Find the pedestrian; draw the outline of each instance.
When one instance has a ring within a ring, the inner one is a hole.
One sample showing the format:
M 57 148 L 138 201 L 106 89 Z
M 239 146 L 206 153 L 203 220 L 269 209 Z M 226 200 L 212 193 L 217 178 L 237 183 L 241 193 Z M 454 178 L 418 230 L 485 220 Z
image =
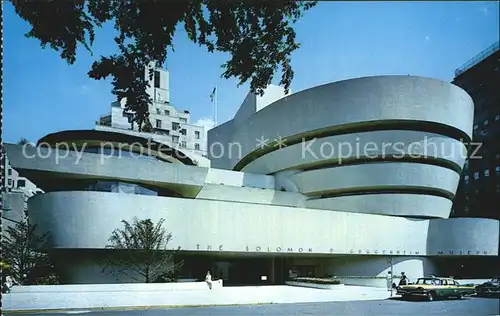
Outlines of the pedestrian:
M 206 282 L 210 290 L 212 289 L 212 277 L 209 270 L 208 272 L 207 270 L 207 273 L 205 279 Z
M 8 274 L 5 278 L 5 288 L 4 293 L 9 293 L 11 289 L 14 285 L 16 283 L 14 279 L 9 275 Z
M 406 285 L 408 284 L 408 279 L 406 275 L 405 276 L 405 272 L 401 272 L 401 277 L 399 282 L 399 286 Z

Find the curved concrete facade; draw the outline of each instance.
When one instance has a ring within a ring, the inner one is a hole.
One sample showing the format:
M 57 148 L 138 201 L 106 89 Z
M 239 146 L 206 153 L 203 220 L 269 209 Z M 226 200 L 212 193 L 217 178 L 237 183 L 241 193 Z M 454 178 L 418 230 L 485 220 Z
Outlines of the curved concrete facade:
M 318 138 L 285 147 L 271 152 L 257 158 L 244 167 L 242 171 L 268 174 L 272 174 L 285 170 L 300 170 L 320 165 L 336 165 L 365 158 L 385 157 L 387 159 L 393 157 L 397 160 L 412 159 L 431 164 L 441 163 L 455 170 L 461 170 L 465 162 L 466 148 L 462 142 L 454 139 L 433 133 L 414 131 L 389 130 L 358 133 Z
M 218 255 L 229 254 L 279 255 L 284 253 L 302 255 L 360 256 L 360 259 L 327 262 L 326 269 L 336 275 L 369 275 L 378 276 L 384 273 L 388 267 L 386 263 L 389 256 L 396 257 L 395 262 L 408 262 L 397 267 L 414 276 L 434 273 L 435 269 L 427 256 L 463 255 L 498 256 L 498 242 L 499 222 L 492 220 L 460 219 L 440 220 L 414 220 L 398 217 L 331 211 L 313 211 L 302 208 L 230 202 L 143 196 L 98 192 L 54 192 L 34 197 L 29 201 L 30 217 L 33 221 L 50 232 L 53 237 L 53 250 L 66 250 L 77 249 L 91 251 L 104 248 L 113 229 L 121 227 L 121 219 L 130 220 L 138 214 L 156 221 L 165 217 L 167 227 L 174 237 L 171 245 L 172 249 L 179 247 L 184 251 L 197 252 L 215 251 Z M 94 280 L 100 272 L 98 257 L 95 253 L 84 260 L 73 260 L 66 275 L 68 283 L 81 282 L 82 276 L 78 273 L 72 277 L 75 271 L 87 271 Z M 92 264 L 91 257 L 96 257 Z
M 305 201 L 305 205 L 310 208 L 329 210 L 335 210 L 347 212 L 378 214 L 394 216 L 446 218 L 448 217 L 453 203 L 450 199 L 437 196 L 417 194 L 412 194 L 377 193 L 370 194 L 346 196 L 342 196 L 330 198 L 312 199 Z
M 433 79 L 405 76 L 384 76 L 349 80 L 309 89 L 280 99 L 273 94 L 272 103 L 256 103 L 256 98 L 246 98 L 236 117 L 209 132 L 209 153 L 215 143 L 242 151 L 234 156 L 227 150 L 218 158 L 212 157 L 211 165 L 220 169 L 128 157 L 111 157 L 69 150 L 56 152 L 48 148 L 24 148 L 7 144 L 6 151 L 14 168 L 48 192 L 29 200 L 29 219 L 52 235 L 53 253 L 74 253 L 68 268 L 63 268 L 66 282 L 77 283 L 86 280 L 108 282 L 100 273 L 99 262 L 112 231 L 122 226 L 121 219 L 130 220 L 135 216 L 157 220 L 166 219 L 166 228 L 173 236 L 172 249 L 180 247 L 182 252 L 189 256 L 236 257 L 242 256 L 315 258 L 312 262 L 326 272 L 336 275 L 383 275 L 387 269 L 387 259 L 393 257 L 399 268 L 416 277 L 438 271 L 433 262 L 439 257 L 459 256 L 497 258 L 499 248 L 499 221 L 483 219 L 448 219 L 465 159 L 466 147 L 459 139 L 469 141 L 472 128 L 473 103 L 469 96 L 458 87 Z M 116 181 L 145 186 L 157 196 L 106 192 L 91 192 L 85 186 L 90 181 Z M 255 146 L 257 139 L 274 139 L 277 134 L 286 139 L 277 146 Z M 48 137 L 56 143 L 57 133 Z
M 236 170 L 265 174 L 277 174 L 287 171 L 294 171 L 290 179 L 295 185 L 297 190 L 309 199 L 306 203 L 308 207 L 343 211 L 405 216 L 448 218 L 466 157 L 467 149 L 463 142 L 470 140 L 472 130 L 473 102 L 466 92 L 451 84 L 432 79 L 407 76 L 381 76 L 348 80 L 324 85 L 287 96 L 246 117 L 245 121 L 236 123 L 231 121 L 209 133 L 209 143 L 225 143 L 227 151 L 218 163 L 215 158 L 213 164 Z M 262 140 L 269 140 L 268 146 L 262 146 Z M 236 153 L 232 144 L 238 144 Z M 283 186 L 276 189 L 287 189 Z
M 388 189 L 407 188 L 411 189 L 412 187 L 433 190 L 454 197 L 459 179 L 459 174 L 452 170 L 438 166 L 412 163 L 396 163 L 376 163 L 346 166 L 340 166 L 333 168 L 318 169 L 299 173 L 293 175 L 292 179 L 299 188 L 300 192 L 312 197 L 326 195 L 344 194 L 374 187 Z
M 251 116 L 241 125 L 233 126 L 231 141 L 241 144 L 243 158 L 257 150 L 256 140 L 261 138 L 271 140 L 280 137 L 299 142 L 303 137 L 326 133 L 328 131 L 343 134 L 342 130 L 348 128 L 352 133 L 361 128 L 363 123 L 369 123 L 373 131 L 379 130 L 384 122 L 395 122 L 402 126 L 415 122 L 423 128 L 425 123 L 440 125 L 451 133 L 471 139 L 472 133 L 473 101 L 467 93 L 458 87 L 438 80 L 408 76 L 381 76 L 353 79 L 327 84 L 299 92 L 277 101 Z M 244 168 L 247 163 L 241 161 L 241 157 L 231 157 L 231 168 Z
M 247 247 L 267 253 L 286 252 L 289 247 L 298 252 L 301 247 L 303 252 L 317 254 L 358 254 L 387 255 L 391 251 L 394 256 L 415 255 L 437 255 L 440 251 L 449 252 L 470 251 L 475 254 L 498 256 L 499 221 L 479 219 L 417 220 L 399 217 L 331 211 L 312 211 L 302 208 L 256 204 L 146 196 L 114 193 L 73 191 L 68 192 L 53 192 L 33 197 L 29 202 L 30 218 L 46 230 L 50 229 L 53 239 L 53 248 L 66 249 L 104 249 L 112 230 L 122 226 L 121 219 L 130 220 L 138 214 L 155 221 L 165 217 L 170 232 L 174 237 L 171 247 L 192 251 L 203 251 L 209 245 L 221 252 L 248 252 Z M 391 229 L 391 234 L 380 234 Z M 247 225 L 247 223 L 260 223 L 257 225 Z M 332 231 L 332 222 L 336 229 Z

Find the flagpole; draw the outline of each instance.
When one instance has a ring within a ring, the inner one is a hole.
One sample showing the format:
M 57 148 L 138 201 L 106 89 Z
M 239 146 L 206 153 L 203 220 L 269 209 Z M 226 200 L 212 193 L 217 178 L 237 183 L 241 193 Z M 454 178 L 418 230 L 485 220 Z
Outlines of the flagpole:
M 217 126 L 218 107 L 218 88 L 216 84 L 215 89 L 215 113 L 214 122 L 215 126 L 213 127 Z

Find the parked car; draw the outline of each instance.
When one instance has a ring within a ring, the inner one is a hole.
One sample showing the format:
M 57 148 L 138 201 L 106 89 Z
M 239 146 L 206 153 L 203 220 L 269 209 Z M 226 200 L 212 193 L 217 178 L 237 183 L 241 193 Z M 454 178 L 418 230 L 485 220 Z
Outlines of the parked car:
M 475 295 L 475 290 L 474 286 L 468 285 L 461 285 L 456 281 L 450 278 L 428 277 L 424 278 L 419 278 L 414 284 L 401 286 L 397 286 L 397 295 L 401 295 L 403 299 L 407 299 L 412 296 L 423 296 L 427 298 L 427 300 L 432 301 L 438 298 L 443 298 L 454 297 L 462 300 L 464 296 Z
M 491 280 L 480 285 L 476 286 L 475 290 L 476 290 L 478 296 L 489 297 L 496 296 L 494 297 L 500 296 L 500 278 L 495 278 Z

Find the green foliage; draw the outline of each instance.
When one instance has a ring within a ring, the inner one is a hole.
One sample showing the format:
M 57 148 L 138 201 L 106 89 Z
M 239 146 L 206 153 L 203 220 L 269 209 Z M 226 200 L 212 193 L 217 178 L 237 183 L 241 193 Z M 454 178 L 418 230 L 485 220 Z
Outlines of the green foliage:
M 147 132 L 152 133 L 153 131 L 153 127 L 150 121 L 147 119 L 143 125 L 142 130 L 143 132 Z
M 40 251 L 49 246 L 50 238 L 49 234 L 40 234 L 37 230 L 36 225 L 30 225 L 26 220 L 17 223 L 13 226 L 8 226 L 5 231 L 2 241 L 2 256 L 5 263 L 10 266 L 9 273 L 19 282 L 24 282 L 30 284 L 35 283 L 38 278 L 43 278 L 53 273 L 53 267 L 47 254 Z
M 24 138 L 20 138 L 20 139 L 17 143 L 17 145 L 20 145 L 31 144 L 31 143 L 28 139 Z
M 207 48 L 209 52 L 226 52 L 231 56 L 222 66 L 223 70 L 222 78 L 236 77 L 241 85 L 249 80 L 251 91 L 261 94 L 273 78 L 274 74 L 280 70 L 282 74 L 280 84 L 288 90 L 294 75 L 291 65 L 290 55 L 300 46 L 295 41 L 296 34 L 292 26 L 306 11 L 315 5 L 317 1 L 305 1 L 285 0 L 275 1 L 189 0 L 147 1 L 121 0 L 77 0 L 27 1 L 13 1 L 17 14 L 31 25 L 31 29 L 25 36 L 39 39 L 42 47 L 49 46 L 60 53 L 61 57 L 70 64 L 75 63 L 77 46 L 82 44 L 90 53 L 95 37 L 95 29 L 112 20 L 119 34 L 114 38 L 120 52 L 107 57 L 101 56 L 100 60 L 93 63 L 89 76 L 98 80 L 109 76 L 113 77 L 113 93 L 120 99 L 127 98 L 126 110 L 134 111 L 134 120 L 141 128 L 149 115 L 148 106 L 152 101 L 146 93 L 147 82 L 144 77 L 144 68 L 151 61 L 157 61 L 162 65 L 167 59 L 167 48 L 174 48 L 172 40 L 178 26 L 182 24 L 190 41 Z
M 56 274 L 53 273 L 51 274 L 40 276 L 38 277 L 34 280 L 33 285 L 55 285 L 59 284 L 59 280 Z
M 318 278 L 302 277 L 298 277 L 291 280 L 295 282 L 309 283 L 316 284 L 333 285 L 337 285 L 342 284 L 340 280 L 327 278 Z
M 173 236 L 163 228 L 164 218 L 155 224 L 149 219 L 140 220 L 134 216 L 132 224 L 123 219 L 124 228 L 114 230 L 109 239 L 109 243 L 106 247 L 109 251 L 106 260 L 103 272 L 113 274 L 117 276 L 121 274 L 125 275 L 136 281 L 151 283 L 162 277 L 169 277 L 181 267 L 182 263 L 174 264 L 174 259 L 178 250 L 168 250 L 167 247 Z

